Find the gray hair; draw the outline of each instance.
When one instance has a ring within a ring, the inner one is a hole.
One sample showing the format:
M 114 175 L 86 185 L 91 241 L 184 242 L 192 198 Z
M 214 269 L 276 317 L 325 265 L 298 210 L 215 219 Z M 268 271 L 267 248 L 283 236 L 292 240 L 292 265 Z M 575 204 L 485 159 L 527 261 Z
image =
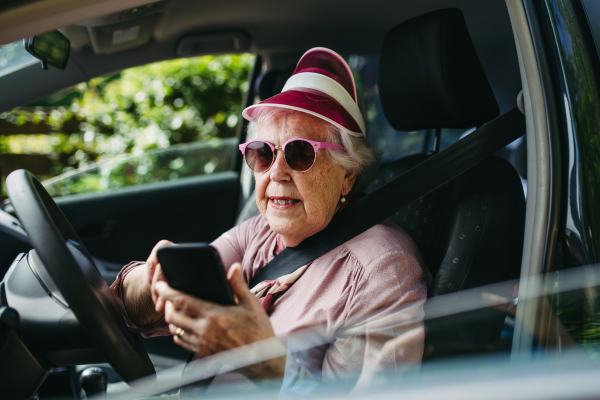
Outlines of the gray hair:
M 378 157 L 376 153 L 370 146 L 364 137 L 358 137 L 348 134 L 342 132 L 341 129 L 327 122 L 328 128 L 327 142 L 342 145 L 345 149 L 344 151 L 323 149 L 332 160 L 344 168 L 346 172 L 352 173 L 356 173 L 357 177 L 353 187 L 349 193 L 351 195 L 364 191 L 368 185 L 377 173 L 378 167 Z M 257 138 L 259 126 L 263 123 L 280 114 L 294 112 L 301 112 L 277 107 L 269 107 L 258 113 L 257 118 L 248 124 L 247 133 L 247 141 L 255 140 Z

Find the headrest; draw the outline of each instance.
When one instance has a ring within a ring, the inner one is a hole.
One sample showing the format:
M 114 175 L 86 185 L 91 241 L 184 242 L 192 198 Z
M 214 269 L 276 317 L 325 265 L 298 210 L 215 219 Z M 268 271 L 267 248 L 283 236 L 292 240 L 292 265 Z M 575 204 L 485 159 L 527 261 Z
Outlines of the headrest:
M 461 11 L 457 9 L 444 9 L 425 14 L 412 19 L 392 29 L 385 37 L 380 59 L 378 87 L 385 116 L 396 130 L 417 130 L 435 128 L 467 128 L 481 125 L 499 115 L 499 108 L 492 90 L 481 65 L 470 37 Z
M 283 70 L 274 69 L 260 75 L 257 79 L 257 88 L 256 92 L 261 101 L 265 100 L 280 93 L 285 85 L 286 82 L 294 72 L 295 66 L 291 66 Z

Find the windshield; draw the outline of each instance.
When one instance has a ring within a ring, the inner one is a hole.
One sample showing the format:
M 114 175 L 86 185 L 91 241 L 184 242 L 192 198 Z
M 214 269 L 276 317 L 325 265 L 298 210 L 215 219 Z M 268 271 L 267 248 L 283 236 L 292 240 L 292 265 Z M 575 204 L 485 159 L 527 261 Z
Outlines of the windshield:
M 22 39 L 15 42 L 0 46 L 0 77 L 8 74 L 37 62 L 38 60 L 27 52 L 24 47 Z

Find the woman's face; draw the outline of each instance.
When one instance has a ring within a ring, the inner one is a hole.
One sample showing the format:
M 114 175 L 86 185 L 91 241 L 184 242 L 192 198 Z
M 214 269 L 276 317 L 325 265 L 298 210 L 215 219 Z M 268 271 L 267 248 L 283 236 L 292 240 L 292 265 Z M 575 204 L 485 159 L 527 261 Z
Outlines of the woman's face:
M 254 173 L 256 184 L 256 200 L 259 209 L 273 231 L 280 234 L 286 246 L 294 247 L 306 238 L 320 231 L 328 225 L 337 209 L 341 196 L 348 193 L 354 184 L 356 174 L 350 174 L 329 158 L 323 149 L 318 152 L 313 166 L 307 172 L 296 172 L 288 166 L 280 149 L 274 163 L 267 172 Z M 258 139 L 268 141 L 277 146 L 282 146 L 288 139 L 301 138 L 322 142 L 327 142 L 327 122 L 308 114 L 293 111 L 288 113 L 280 113 L 260 125 L 258 131 Z M 286 204 L 276 204 L 284 200 Z

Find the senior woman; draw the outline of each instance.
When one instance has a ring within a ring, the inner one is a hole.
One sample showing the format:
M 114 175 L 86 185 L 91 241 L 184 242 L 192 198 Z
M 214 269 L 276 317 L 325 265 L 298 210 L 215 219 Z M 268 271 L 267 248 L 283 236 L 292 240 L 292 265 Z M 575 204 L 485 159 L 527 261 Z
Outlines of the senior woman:
M 427 273 L 415 244 L 405 232 L 389 220 L 372 228 L 290 274 L 271 282 L 263 282 L 250 291 L 247 284 L 264 266 L 286 247 L 295 247 L 305 239 L 324 229 L 338 211 L 351 202 L 366 187 L 368 171 L 375 162 L 374 154 L 365 141 L 365 125 L 357 104 L 356 87 L 350 70 L 344 59 L 330 49 L 314 48 L 303 55 L 282 93 L 244 110 L 243 116 L 251 121 L 248 130 L 250 141 L 239 146 L 249 167 L 254 172 L 256 201 L 260 214 L 226 232 L 212 243 L 221 258 L 238 304 L 226 307 L 208 303 L 172 289 L 164 281 L 156 256 L 156 249 L 171 242 L 161 241 L 156 245 L 146 263 L 132 263 L 123 269 L 112 287 L 130 329 L 151 336 L 172 334 L 177 344 L 201 357 L 276 336 L 284 343 L 286 334 L 305 328 L 315 327 L 318 334 L 332 339 L 330 344 L 297 357 L 284 357 L 261 363 L 240 372 L 251 379 L 281 377 L 285 374 L 323 379 L 342 377 L 363 372 L 370 368 L 393 368 L 420 362 L 423 349 L 423 331 L 393 328 L 363 329 L 359 335 L 346 334 L 336 338 L 337 333 L 401 310 L 409 310 L 408 320 L 418 314 L 426 296 Z

